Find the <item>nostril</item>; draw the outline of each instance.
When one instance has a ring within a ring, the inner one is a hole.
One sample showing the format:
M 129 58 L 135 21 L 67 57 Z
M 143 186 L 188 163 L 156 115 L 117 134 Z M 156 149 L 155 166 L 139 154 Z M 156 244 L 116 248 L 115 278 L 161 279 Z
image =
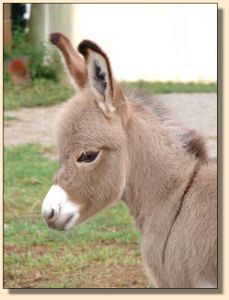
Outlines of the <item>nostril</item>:
M 49 220 L 53 217 L 55 212 L 53 208 L 48 216 L 48 220 Z
M 43 208 L 42 211 L 42 216 L 46 222 L 54 222 L 58 214 L 57 210 L 54 208 L 55 209 L 48 207 L 50 208 L 45 208 L 47 209 Z

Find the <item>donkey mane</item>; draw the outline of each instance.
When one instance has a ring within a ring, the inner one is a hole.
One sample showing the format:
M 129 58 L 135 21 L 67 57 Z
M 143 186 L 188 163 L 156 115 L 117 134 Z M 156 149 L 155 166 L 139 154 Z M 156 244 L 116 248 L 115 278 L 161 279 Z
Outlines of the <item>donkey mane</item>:
M 177 141 L 181 143 L 182 147 L 185 149 L 186 153 L 193 156 L 197 159 L 204 163 L 204 162 L 208 161 L 209 157 L 208 156 L 205 138 L 195 130 L 182 127 L 182 125 L 175 121 L 173 115 L 170 110 L 166 107 L 164 105 L 161 101 L 154 96 L 145 93 L 141 93 L 135 90 L 126 90 L 125 93 L 128 99 L 132 102 L 138 107 L 138 111 L 144 108 L 150 111 L 153 115 L 157 117 L 169 131 Z

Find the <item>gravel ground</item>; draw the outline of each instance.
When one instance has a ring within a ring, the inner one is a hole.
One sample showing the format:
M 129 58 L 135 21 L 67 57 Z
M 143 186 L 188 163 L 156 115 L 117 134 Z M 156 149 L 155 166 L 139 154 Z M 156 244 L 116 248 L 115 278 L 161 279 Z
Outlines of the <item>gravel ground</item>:
M 204 136 L 207 140 L 207 145 L 210 157 L 217 157 L 217 95 L 214 93 L 197 93 L 195 94 L 168 94 L 158 95 L 158 97 L 171 110 L 174 114 L 175 119 L 179 121 L 183 126 L 188 128 L 192 128 L 196 130 Z
M 177 94 L 172 94 L 155 95 L 160 99 L 174 112 L 176 120 L 177 120 L 186 127 L 195 129 L 207 138 L 207 144 L 210 157 L 217 157 L 217 96 L 215 93 L 185 94 Z M 51 145 L 55 144 L 55 135 L 54 131 L 55 117 L 61 105 L 58 105 L 50 107 L 23 108 L 19 110 L 3 112 L 6 120 L 4 123 L 4 146 L 11 146 L 29 143 L 39 143 L 45 145 Z M 7 120 L 10 116 L 13 120 Z

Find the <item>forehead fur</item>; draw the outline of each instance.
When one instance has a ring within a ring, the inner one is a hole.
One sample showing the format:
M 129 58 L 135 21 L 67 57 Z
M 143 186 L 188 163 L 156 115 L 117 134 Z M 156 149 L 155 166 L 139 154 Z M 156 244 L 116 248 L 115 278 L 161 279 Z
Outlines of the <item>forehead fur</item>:
M 57 118 L 57 137 L 60 148 L 67 147 L 82 150 L 80 151 L 92 150 L 91 148 L 101 147 L 114 148 L 119 147 L 123 142 L 123 130 L 120 117 L 118 114 L 114 114 L 114 116 L 110 118 L 106 118 L 96 102 L 96 96 L 92 90 L 88 89 L 82 91 L 74 97 L 64 104 Z

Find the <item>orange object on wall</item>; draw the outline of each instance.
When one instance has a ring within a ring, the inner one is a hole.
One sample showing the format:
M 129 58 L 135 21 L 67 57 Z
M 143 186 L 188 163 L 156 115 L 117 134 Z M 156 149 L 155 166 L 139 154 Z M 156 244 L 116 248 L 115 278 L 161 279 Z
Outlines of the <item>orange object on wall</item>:
M 10 75 L 11 79 L 12 80 L 14 84 L 19 84 L 25 81 L 29 78 L 29 70 L 25 62 L 24 63 L 22 59 L 15 59 L 9 63 L 8 67 L 8 71 Z

